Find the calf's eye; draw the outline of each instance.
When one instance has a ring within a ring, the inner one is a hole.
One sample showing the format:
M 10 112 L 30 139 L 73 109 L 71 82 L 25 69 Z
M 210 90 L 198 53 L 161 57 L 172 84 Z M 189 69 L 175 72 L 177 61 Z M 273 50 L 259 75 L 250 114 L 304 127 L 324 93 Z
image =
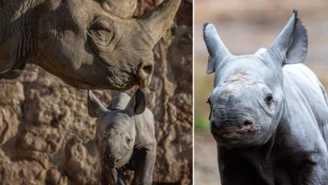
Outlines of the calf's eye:
M 274 102 L 272 94 L 271 93 L 267 95 L 265 99 L 265 102 L 268 104 L 272 104 L 270 103 Z
M 127 144 L 130 144 L 131 140 L 132 139 L 128 138 L 126 140 Z

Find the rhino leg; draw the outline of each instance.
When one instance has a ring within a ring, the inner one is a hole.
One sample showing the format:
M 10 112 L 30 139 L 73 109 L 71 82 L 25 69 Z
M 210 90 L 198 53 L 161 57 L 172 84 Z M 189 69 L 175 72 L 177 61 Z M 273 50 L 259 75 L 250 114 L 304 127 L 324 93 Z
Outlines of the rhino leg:
M 123 170 L 114 168 L 109 170 L 109 169 L 102 167 L 101 174 L 101 184 L 104 185 L 126 185 L 126 183 L 124 177 Z
M 134 178 L 132 184 L 133 185 L 151 185 L 152 183 L 153 177 L 153 173 L 156 157 L 156 146 L 154 146 L 149 149 L 145 149 L 139 150 L 137 155 L 134 157 L 137 157 L 133 160 L 136 161 L 136 165 Z
M 328 181 L 328 177 L 327 168 L 328 164 L 327 155 L 326 153 L 326 156 L 315 154 L 310 154 L 303 162 L 300 166 L 299 170 L 299 174 L 297 176 L 295 180 L 297 185 L 298 184 L 310 184 L 323 185 L 327 185 Z

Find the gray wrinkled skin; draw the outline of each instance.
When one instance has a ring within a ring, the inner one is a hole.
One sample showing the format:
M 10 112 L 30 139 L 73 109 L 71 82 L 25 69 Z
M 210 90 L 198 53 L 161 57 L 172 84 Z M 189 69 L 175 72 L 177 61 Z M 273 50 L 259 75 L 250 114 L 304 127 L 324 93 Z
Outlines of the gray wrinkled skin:
M 328 117 L 327 98 L 324 88 L 312 71 L 302 64 L 295 64 L 302 62 L 307 56 L 307 36 L 305 28 L 297 17 L 297 13 L 295 10 L 287 25 L 269 48 L 260 50 L 253 55 L 233 56 L 224 45 L 217 33 L 214 26 L 210 24 L 204 25 L 204 38 L 210 55 L 207 72 L 211 73 L 215 72 L 215 78 L 214 89 L 209 98 L 211 109 L 210 118 L 211 132 L 217 143 L 219 168 L 222 185 L 328 185 L 328 153 L 327 149 L 328 137 Z
M 136 171 L 132 183 L 132 184 L 139 185 L 151 185 L 155 161 L 156 159 L 156 144 L 154 122 L 154 117 L 150 110 L 146 108 L 146 103 L 145 96 L 139 88 L 131 99 L 126 93 L 121 93 L 114 97 L 107 110 L 96 98 L 90 90 L 88 103 L 89 115 L 98 118 L 97 123 L 96 139 L 102 170 L 102 177 L 101 181 L 103 185 L 126 184 L 124 177 L 124 173 L 125 169 L 130 169 Z
M 88 88 L 122 90 L 128 89 L 138 84 L 140 89 L 149 85 L 153 69 L 153 54 L 152 49 L 170 25 L 179 6 L 181 0 L 166 0 L 160 5 L 142 17 L 132 18 L 138 0 L 16 0 L 12 1 L 6 0 L 0 0 L 0 78 L 17 78 L 22 72 L 26 63 L 33 63 L 40 66 L 47 71 L 59 77 L 70 85 L 79 88 Z

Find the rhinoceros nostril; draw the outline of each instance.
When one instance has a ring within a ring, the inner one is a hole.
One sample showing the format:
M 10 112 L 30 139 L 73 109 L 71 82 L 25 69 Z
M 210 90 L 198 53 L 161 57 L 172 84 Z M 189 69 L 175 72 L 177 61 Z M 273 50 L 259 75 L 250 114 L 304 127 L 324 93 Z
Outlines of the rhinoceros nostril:
M 121 161 L 118 159 L 116 159 L 114 162 L 115 166 L 116 165 Z
M 146 66 L 145 66 L 142 68 L 146 74 L 150 75 L 152 72 L 152 67 L 153 69 L 152 65 L 148 65 Z
M 245 120 L 243 124 L 245 126 L 253 125 L 253 122 L 250 120 Z
M 214 123 L 210 123 L 212 124 L 210 126 L 212 130 L 218 130 L 219 128 L 219 126 Z

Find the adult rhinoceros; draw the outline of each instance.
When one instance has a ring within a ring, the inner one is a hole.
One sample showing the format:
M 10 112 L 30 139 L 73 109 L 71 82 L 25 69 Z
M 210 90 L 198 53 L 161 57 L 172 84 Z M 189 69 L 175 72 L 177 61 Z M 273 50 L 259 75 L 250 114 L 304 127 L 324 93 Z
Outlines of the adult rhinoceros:
M 210 121 L 212 134 L 217 143 L 219 168 L 223 185 L 328 185 L 328 153 L 327 149 L 328 135 L 328 115 L 327 98 L 324 88 L 314 74 L 304 64 L 295 64 L 303 61 L 307 54 L 307 37 L 306 30 L 297 16 L 296 10 L 286 26 L 268 50 L 261 50 L 253 55 L 235 56 L 230 53 L 219 37 L 213 25 L 207 23 L 204 28 L 204 38 L 210 55 L 208 63 L 208 73 L 215 73 L 215 88 L 209 98 L 211 108 Z
M 126 90 L 137 84 L 142 88 L 149 85 L 153 69 L 153 48 L 170 24 L 179 6 L 181 0 L 167 0 L 147 14 L 138 18 L 132 18 L 138 0 L 0 0 L 0 78 L 16 78 L 21 74 L 26 63 L 33 63 L 40 66 L 49 72 L 59 77 L 70 85 L 80 88 L 94 88 L 101 89 Z

